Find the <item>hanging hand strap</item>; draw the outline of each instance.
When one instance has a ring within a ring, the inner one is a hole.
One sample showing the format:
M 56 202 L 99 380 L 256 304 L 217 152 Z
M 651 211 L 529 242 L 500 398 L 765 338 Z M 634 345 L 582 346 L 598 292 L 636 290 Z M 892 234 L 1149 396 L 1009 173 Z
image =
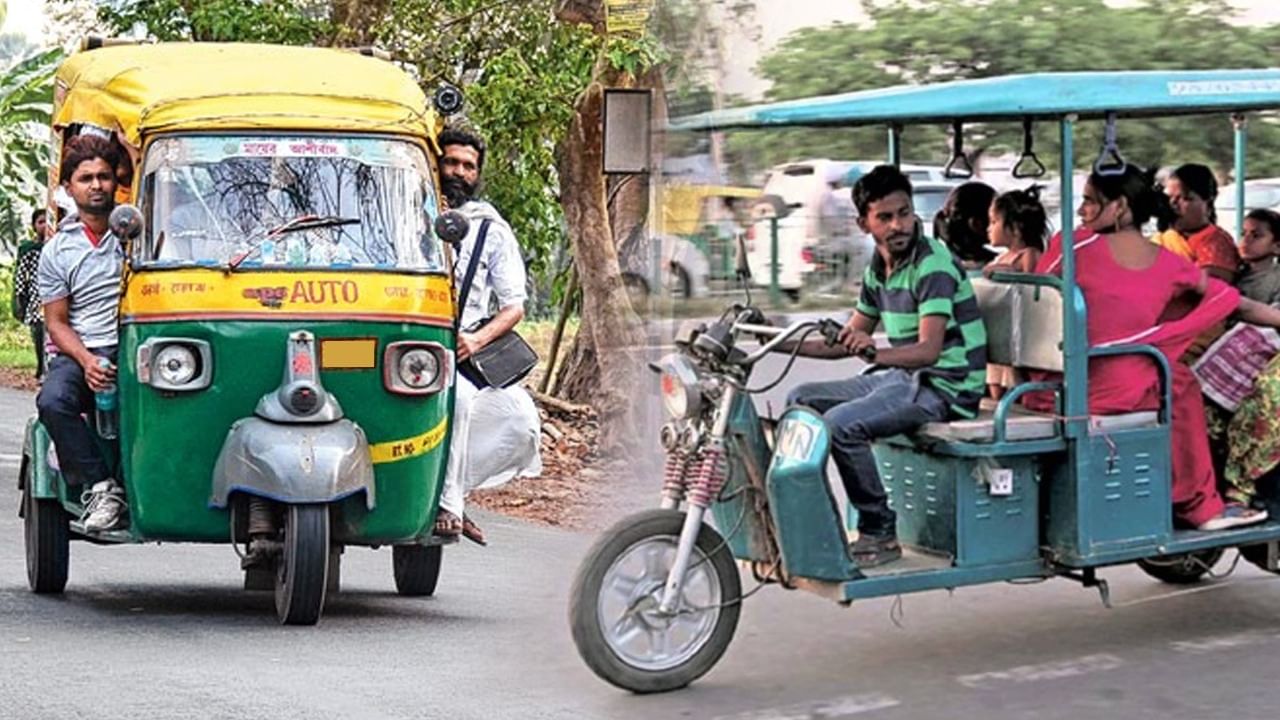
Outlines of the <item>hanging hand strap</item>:
M 480 226 L 475 244 L 472 250 L 461 288 L 459 292 L 457 317 L 455 319 L 455 329 L 460 323 L 465 307 L 484 247 L 489 227 L 492 221 L 484 218 Z

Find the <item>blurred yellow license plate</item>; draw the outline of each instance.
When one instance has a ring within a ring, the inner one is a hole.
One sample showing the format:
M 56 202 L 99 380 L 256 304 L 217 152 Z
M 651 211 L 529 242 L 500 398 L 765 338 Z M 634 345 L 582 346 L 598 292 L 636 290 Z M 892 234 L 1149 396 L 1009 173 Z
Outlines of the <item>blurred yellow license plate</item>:
M 377 367 L 377 339 L 320 339 L 320 364 L 323 369 L 371 369 Z

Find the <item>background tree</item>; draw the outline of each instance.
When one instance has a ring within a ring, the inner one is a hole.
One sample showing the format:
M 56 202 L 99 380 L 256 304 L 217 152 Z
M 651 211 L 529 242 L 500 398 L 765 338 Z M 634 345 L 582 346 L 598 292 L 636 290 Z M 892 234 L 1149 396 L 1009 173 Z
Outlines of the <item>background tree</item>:
M 1280 50 L 1280 25 L 1246 27 L 1231 23 L 1236 11 L 1224 0 L 1148 0 L 1116 7 L 1101 0 L 923 0 L 911 3 L 863 0 L 866 22 L 800 30 L 787 38 L 759 64 L 759 73 L 772 83 L 766 99 L 777 100 L 854 91 L 900 84 L 935 82 L 1043 71 L 1202 69 L 1273 66 Z M 1144 164 L 1206 163 L 1224 173 L 1231 167 L 1231 125 L 1225 116 L 1219 122 L 1202 118 L 1121 122 L 1120 140 L 1127 157 Z M 884 130 L 867 128 L 862 130 L 788 131 L 736 135 L 730 142 L 730 156 L 739 174 L 749 174 L 779 162 L 804 157 L 876 158 L 885 155 Z M 1250 174 L 1280 174 L 1280 128 L 1268 120 L 1250 125 Z M 908 161 L 938 163 L 946 158 L 946 135 L 942 128 L 910 128 L 904 143 Z M 976 149 L 1020 147 L 1020 127 L 972 128 L 965 145 Z M 1036 132 L 1043 159 L 1054 156 L 1057 133 L 1047 125 Z M 1090 148 L 1101 139 L 1098 123 L 1081 127 L 1081 148 Z
M 0 58 L 0 68 L 7 68 L 0 72 L 0 229 L 0 248 L 11 253 L 27 231 L 29 211 L 42 198 L 48 163 L 47 143 L 51 106 L 53 73 L 62 52 L 56 49 L 30 55 L 24 59 Z

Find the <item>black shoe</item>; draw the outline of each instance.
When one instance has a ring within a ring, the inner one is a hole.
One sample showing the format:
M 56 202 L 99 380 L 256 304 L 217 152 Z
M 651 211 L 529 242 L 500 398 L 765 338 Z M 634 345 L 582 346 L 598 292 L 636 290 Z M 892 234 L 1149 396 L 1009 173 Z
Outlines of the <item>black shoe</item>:
M 854 543 L 850 544 L 849 549 L 850 555 L 859 567 L 866 568 L 873 567 L 891 562 L 900 559 L 902 555 L 901 548 L 894 535 L 881 536 L 862 533 Z

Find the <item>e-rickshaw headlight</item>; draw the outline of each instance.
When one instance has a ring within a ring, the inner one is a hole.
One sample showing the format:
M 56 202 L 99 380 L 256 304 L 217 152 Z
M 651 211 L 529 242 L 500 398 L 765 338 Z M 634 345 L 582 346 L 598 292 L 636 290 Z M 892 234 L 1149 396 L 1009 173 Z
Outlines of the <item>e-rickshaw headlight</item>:
M 408 395 L 426 395 L 435 393 L 447 388 L 452 374 L 452 353 L 440 344 L 431 342 L 403 341 L 389 344 L 384 352 L 383 359 L 384 386 L 391 392 Z
M 660 372 L 660 389 L 664 407 L 671 417 L 678 420 L 696 416 L 701 412 L 703 397 L 696 371 L 688 359 L 680 355 L 670 355 L 661 360 L 658 365 Z

